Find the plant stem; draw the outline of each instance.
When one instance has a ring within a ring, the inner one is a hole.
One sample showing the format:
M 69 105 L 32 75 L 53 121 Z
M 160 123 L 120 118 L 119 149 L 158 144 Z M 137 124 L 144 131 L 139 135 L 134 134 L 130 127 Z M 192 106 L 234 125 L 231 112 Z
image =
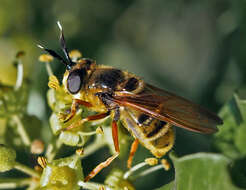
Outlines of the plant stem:
M 164 169 L 162 164 L 160 164 L 155 166 L 154 166 L 143 171 L 131 178 L 133 180 L 138 179 L 136 178 L 142 177 L 149 174 L 161 169 L 165 170 Z
M 46 157 L 48 162 L 51 162 L 55 157 L 58 151 L 61 147 L 63 143 L 58 139 L 55 141 L 55 145 L 54 147 L 54 143 L 48 145 L 48 146 L 45 156 Z
M 45 64 L 48 75 L 51 76 L 53 75 L 53 71 L 52 70 L 49 62 L 46 62 Z
M 15 189 L 17 188 L 26 186 L 30 184 L 31 182 L 31 178 L 3 178 L 5 179 L 0 179 L 0 189 Z
M 17 67 L 17 77 L 15 86 L 15 90 L 17 90 L 21 87 L 23 80 L 23 72 L 24 74 L 23 69 L 23 65 L 20 59 L 18 59 L 17 62 L 18 62 Z
M 138 164 L 131 168 L 124 174 L 123 178 L 126 179 L 131 175 L 132 175 L 132 173 L 149 164 L 145 163 L 147 162 L 142 162 Z
M 85 158 L 93 153 L 102 147 L 106 145 L 106 142 L 102 140 L 99 140 L 97 136 L 97 140 L 94 140 L 96 141 L 87 146 L 86 147 L 84 151 L 84 155 L 79 158 Z
M 23 142 L 26 146 L 30 146 L 31 142 L 31 141 L 23 125 L 19 116 L 17 115 L 13 115 L 12 117 L 15 122 L 17 126 L 17 130 Z
M 25 165 L 21 164 L 17 162 L 16 161 L 14 168 L 33 177 L 40 178 L 40 174 L 38 172 L 31 168 Z
M 96 131 L 86 132 L 79 131 L 78 134 L 80 134 L 82 136 L 91 136 L 97 134 Z

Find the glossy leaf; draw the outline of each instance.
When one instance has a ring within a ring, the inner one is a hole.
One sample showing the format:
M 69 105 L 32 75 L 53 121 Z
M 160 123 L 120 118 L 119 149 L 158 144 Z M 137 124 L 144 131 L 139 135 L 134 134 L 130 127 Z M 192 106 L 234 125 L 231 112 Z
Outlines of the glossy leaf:
M 204 153 L 198 153 L 194 154 L 178 158 L 173 155 L 170 156 L 172 160 L 175 168 L 175 181 L 171 182 L 171 183 L 160 188 L 157 190 L 184 190 L 182 189 L 193 190 L 238 190 L 241 188 L 238 188 L 233 184 L 228 171 L 228 167 L 230 166 L 231 160 L 222 155 L 218 154 Z
M 217 152 L 221 152 L 227 156 L 235 159 L 241 157 L 242 155 L 246 155 L 246 153 L 245 149 L 246 143 L 245 139 L 246 137 L 245 133 L 246 129 L 246 124 L 245 120 L 246 116 L 246 101 L 239 98 L 239 97 L 236 93 L 231 100 L 222 108 L 219 114 L 223 120 L 224 122 L 223 126 L 220 126 L 220 128 L 219 132 L 214 135 L 214 139 L 213 144 Z

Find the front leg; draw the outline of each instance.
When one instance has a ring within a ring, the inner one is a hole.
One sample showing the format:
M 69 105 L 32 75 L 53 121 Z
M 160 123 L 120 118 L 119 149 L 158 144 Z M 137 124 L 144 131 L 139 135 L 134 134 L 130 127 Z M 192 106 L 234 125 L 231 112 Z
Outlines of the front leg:
M 79 105 L 82 105 L 86 107 L 90 107 L 92 106 L 91 103 L 78 99 L 74 99 L 73 98 L 72 103 L 70 110 L 70 113 L 68 114 L 60 114 L 60 120 L 64 122 L 65 123 L 69 121 L 69 120 L 73 118 L 76 113 L 77 109 L 75 108 Z
M 81 119 L 78 121 L 71 124 L 71 125 L 64 129 L 62 130 L 70 130 L 77 127 L 82 125 L 84 123 L 88 121 L 92 121 L 99 120 L 105 118 L 109 115 L 110 115 L 110 111 L 103 113 L 101 113 L 89 116 L 85 118 Z
M 112 123 L 112 135 L 115 149 L 116 153 L 108 158 L 107 160 L 97 165 L 89 174 L 84 180 L 86 182 L 88 181 L 96 175 L 104 168 L 110 165 L 114 159 L 118 157 L 120 152 L 118 136 L 118 130 L 117 121 L 119 120 L 120 114 L 118 106 L 114 111 L 114 117 Z

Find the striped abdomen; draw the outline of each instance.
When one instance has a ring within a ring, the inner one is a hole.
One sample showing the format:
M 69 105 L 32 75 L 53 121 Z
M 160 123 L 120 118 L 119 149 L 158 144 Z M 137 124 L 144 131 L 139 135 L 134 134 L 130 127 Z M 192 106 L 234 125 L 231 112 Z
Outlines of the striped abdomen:
M 152 154 L 157 157 L 160 157 L 166 154 L 172 147 L 174 143 L 175 138 L 173 129 L 171 125 L 171 124 L 156 119 L 137 111 L 126 108 L 125 108 L 121 115 L 121 119 L 123 123 L 123 124 L 134 137 L 139 140 L 141 144 L 151 151 Z

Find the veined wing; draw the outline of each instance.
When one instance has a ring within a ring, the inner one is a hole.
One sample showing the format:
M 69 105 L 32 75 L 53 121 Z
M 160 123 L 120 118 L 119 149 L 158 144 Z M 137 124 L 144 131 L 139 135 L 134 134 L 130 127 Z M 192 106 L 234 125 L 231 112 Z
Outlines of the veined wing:
M 168 122 L 178 127 L 181 127 L 193 131 L 203 133 L 212 133 L 218 130 L 216 126 L 222 124 L 223 122 L 218 116 L 196 104 L 190 101 L 169 92 L 158 88 L 148 84 L 146 84 L 145 89 L 141 93 L 137 94 L 130 94 L 122 92 L 116 92 L 113 96 L 113 101 L 114 101 L 121 106 L 124 106 L 138 110 L 154 118 Z

